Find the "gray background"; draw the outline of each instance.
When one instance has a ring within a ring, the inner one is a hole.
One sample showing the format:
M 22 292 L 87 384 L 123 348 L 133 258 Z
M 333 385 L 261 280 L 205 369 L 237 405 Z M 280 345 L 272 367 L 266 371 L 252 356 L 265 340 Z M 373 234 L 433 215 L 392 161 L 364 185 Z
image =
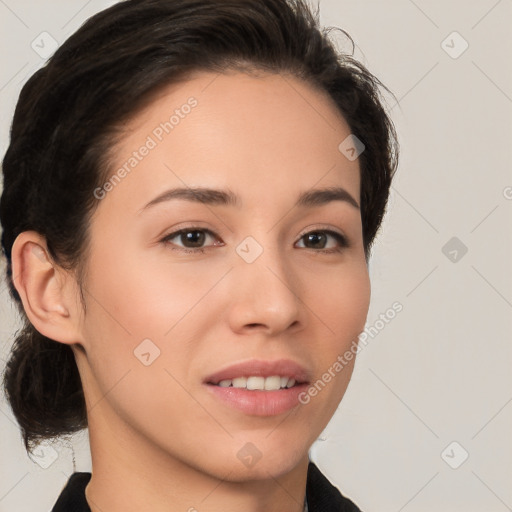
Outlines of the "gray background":
M 401 140 L 401 164 L 392 189 L 387 215 L 371 261 L 372 301 L 367 323 L 378 331 L 359 354 L 353 379 L 337 413 L 310 453 L 329 479 L 365 511 L 512 511 L 512 403 L 512 320 L 512 171 L 512 0 L 447 1 L 395 0 L 384 2 L 365 0 L 320 0 L 322 23 L 345 29 L 356 41 L 356 56 L 394 92 L 400 104 L 388 95 L 388 104 Z M 55 0 L 40 2 L 25 0 L 0 0 L 0 37 L 2 48 L 0 71 L 0 140 L 2 157 L 7 147 L 10 121 L 22 83 L 45 62 L 44 49 L 51 49 L 51 37 L 60 44 L 89 16 L 115 2 L 95 0 Z M 86 431 L 53 447 L 43 446 L 34 462 L 25 454 L 14 418 L 2 397 L 0 404 L 0 511 L 27 510 L 50 510 L 73 468 L 72 457 L 74 448 L 77 471 L 91 471 Z M 2 280 L 0 284 L 0 364 L 2 370 L 18 321 Z M 404 309 L 381 329 L 376 320 L 398 300 Z M 342 48 L 347 48 L 342 37 L 334 35 Z

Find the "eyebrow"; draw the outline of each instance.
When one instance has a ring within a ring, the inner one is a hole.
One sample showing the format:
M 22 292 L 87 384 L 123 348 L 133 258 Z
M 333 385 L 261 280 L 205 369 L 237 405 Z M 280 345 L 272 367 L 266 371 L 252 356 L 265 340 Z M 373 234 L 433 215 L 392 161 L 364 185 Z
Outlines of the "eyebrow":
M 153 199 L 139 210 L 139 214 L 158 204 L 175 199 L 179 199 L 202 203 L 210 205 L 219 205 L 240 207 L 241 203 L 240 197 L 230 190 L 223 190 L 201 187 L 189 187 L 185 188 L 176 188 L 165 191 Z M 315 189 L 306 191 L 300 194 L 295 206 L 302 207 L 312 207 L 325 205 L 333 201 L 341 201 L 346 203 L 359 210 L 360 208 L 356 200 L 342 187 L 327 187 L 329 188 Z

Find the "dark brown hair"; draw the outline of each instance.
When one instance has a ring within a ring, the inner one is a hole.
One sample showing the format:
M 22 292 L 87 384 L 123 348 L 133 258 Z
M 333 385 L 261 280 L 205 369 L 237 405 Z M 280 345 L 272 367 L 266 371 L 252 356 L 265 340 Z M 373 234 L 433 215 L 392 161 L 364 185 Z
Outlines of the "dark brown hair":
M 318 15 L 302 0 L 127 0 L 118 3 L 92 17 L 58 49 L 48 62 L 29 79 L 22 89 L 16 107 L 10 135 L 10 143 L 3 161 L 3 191 L 0 202 L 1 242 L 7 265 L 6 275 L 10 292 L 24 320 L 24 327 L 16 335 L 3 378 L 7 398 L 21 429 L 25 447 L 30 452 L 42 440 L 69 434 L 87 427 L 86 407 L 78 369 L 70 346 L 44 337 L 28 321 L 12 278 L 11 250 L 16 237 L 23 231 L 34 230 L 45 237 L 50 255 L 55 264 L 74 272 L 81 291 L 88 251 L 89 220 L 98 202 L 93 191 L 104 183 L 109 170 L 108 159 L 121 121 L 133 116 L 162 88 L 186 79 L 195 71 L 261 70 L 273 73 L 290 73 L 330 96 L 347 122 L 353 134 L 365 144 L 365 150 L 359 157 L 361 173 L 361 211 L 364 247 L 367 260 L 385 212 L 391 181 L 397 166 L 398 148 L 394 127 L 383 107 L 380 88 L 388 89 L 353 57 L 354 45 L 349 35 L 340 30 L 352 45 L 352 54 L 340 52 L 330 38 L 330 29 L 320 29 Z

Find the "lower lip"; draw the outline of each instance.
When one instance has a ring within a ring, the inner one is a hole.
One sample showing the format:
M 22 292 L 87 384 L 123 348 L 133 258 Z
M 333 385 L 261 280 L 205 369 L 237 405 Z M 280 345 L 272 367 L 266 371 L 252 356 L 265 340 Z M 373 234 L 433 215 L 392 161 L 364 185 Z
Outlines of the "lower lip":
M 230 387 L 222 387 L 211 384 L 206 384 L 208 390 L 226 404 L 247 414 L 258 416 L 273 416 L 281 414 L 293 408 L 299 404 L 299 396 L 301 392 L 307 390 L 308 384 L 304 383 L 293 387 L 270 391 L 258 390 L 252 390 Z

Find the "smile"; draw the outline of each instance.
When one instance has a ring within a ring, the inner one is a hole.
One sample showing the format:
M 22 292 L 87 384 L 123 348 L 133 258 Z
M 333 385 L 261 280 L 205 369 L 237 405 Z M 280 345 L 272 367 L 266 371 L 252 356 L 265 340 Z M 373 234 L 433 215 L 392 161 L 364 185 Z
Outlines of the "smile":
M 217 386 L 224 387 L 229 387 L 252 390 L 278 390 L 284 388 L 290 388 L 294 386 L 296 382 L 294 378 L 290 378 L 286 376 L 279 376 L 264 377 L 260 376 L 238 377 L 233 379 L 226 379 L 219 382 Z

